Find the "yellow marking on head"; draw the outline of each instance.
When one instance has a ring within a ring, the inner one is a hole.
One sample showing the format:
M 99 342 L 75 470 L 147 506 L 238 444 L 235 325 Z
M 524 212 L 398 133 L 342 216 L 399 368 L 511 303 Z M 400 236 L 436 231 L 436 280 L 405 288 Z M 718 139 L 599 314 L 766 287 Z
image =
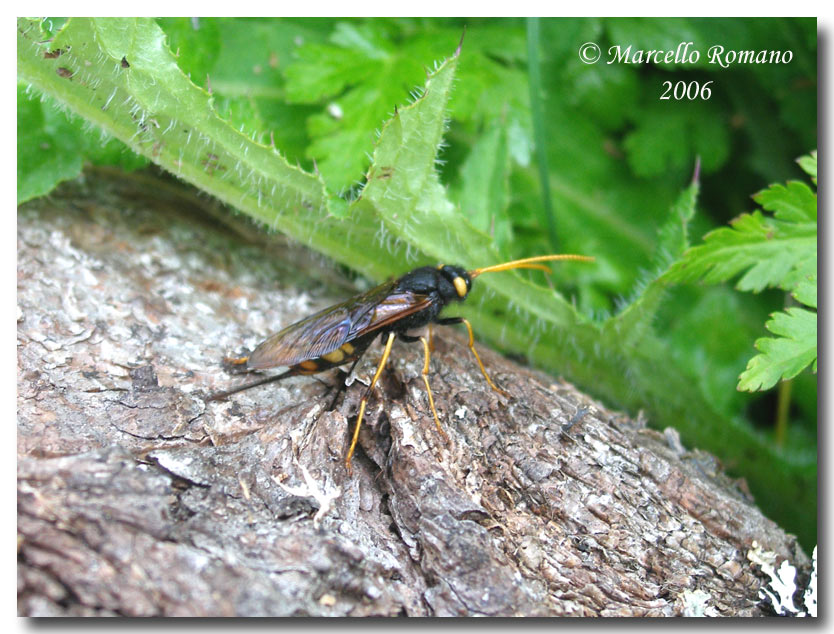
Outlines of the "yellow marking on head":
M 453 279 L 453 283 L 456 291 L 461 298 L 465 297 L 468 291 L 467 285 L 465 279 L 459 276 L 458 276 Z
M 298 364 L 302 369 L 308 371 L 313 372 L 317 371 L 319 367 L 317 362 L 314 360 L 306 360 Z
M 339 348 L 347 355 L 351 355 L 354 353 L 355 349 L 353 345 L 349 343 L 345 343 Z
M 329 353 L 321 356 L 321 358 L 331 363 L 337 363 L 341 362 L 344 358 L 344 352 L 340 349 L 336 349 Z

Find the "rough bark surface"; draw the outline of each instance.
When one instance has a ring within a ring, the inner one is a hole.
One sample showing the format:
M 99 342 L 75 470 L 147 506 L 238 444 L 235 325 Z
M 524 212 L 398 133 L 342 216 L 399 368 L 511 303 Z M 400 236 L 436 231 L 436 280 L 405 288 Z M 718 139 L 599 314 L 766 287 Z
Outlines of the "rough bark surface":
M 756 594 L 763 581 L 745 557 L 753 540 L 802 567 L 809 562 L 794 539 L 765 518 L 708 454 L 683 449 L 672 432 L 662 434 L 601 405 L 566 383 L 526 370 L 480 346 L 483 360 L 498 383 L 515 396 L 508 399 L 487 388 L 460 332 L 436 328 L 431 383 L 448 442 L 435 431 L 421 377 L 422 351 L 399 341 L 369 406 L 350 478 L 342 463 L 362 392 L 381 350 L 373 347 L 333 411 L 326 411 L 333 377 L 296 378 L 236 395 L 226 402 L 204 402 L 203 396 L 241 381 L 222 372 L 222 356 L 253 346 L 273 331 L 350 294 L 333 286 L 338 275 L 304 251 L 271 239 L 255 245 L 209 219 L 210 201 L 195 199 L 175 185 L 91 175 L 21 209 L 18 216 L 18 605 L 20 615 L 681 615 L 686 591 L 702 590 L 718 615 L 764 614 Z

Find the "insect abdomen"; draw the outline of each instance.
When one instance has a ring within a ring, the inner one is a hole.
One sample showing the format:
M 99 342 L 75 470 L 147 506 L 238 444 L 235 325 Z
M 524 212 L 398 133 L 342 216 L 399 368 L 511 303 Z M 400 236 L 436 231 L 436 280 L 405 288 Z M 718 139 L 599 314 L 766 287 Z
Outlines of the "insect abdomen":
M 307 375 L 314 374 L 354 361 L 360 357 L 364 352 L 378 333 L 374 332 L 349 342 L 345 342 L 341 346 L 330 352 L 317 358 L 305 360 L 291 367 L 298 374 Z

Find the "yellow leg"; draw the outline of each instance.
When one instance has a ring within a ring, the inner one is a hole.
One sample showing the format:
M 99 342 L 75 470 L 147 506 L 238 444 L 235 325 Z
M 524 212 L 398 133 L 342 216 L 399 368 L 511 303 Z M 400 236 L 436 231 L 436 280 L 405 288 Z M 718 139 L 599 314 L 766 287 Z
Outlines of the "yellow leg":
M 496 386 L 494 382 L 490 379 L 480 358 L 474 346 L 474 336 L 472 328 L 468 320 L 462 318 L 462 323 L 466 326 L 469 336 L 469 347 L 476 359 L 484 377 L 492 389 L 509 398 L 510 394 L 504 390 Z
M 422 375 L 427 391 L 430 406 L 438 432 L 444 439 L 448 440 L 447 436 L 440 425 L 428 379 L 428 375 L 430 367 L 430 345 L 425 337 L 420 337 L 420 340 L 423 344 L 425 356 L 425 361 Z
M 351 443 L 346 457 L 345 464 L 348 475 L 352 475 L 351 461 L 358 439 L 361 425 L 366 407 L 367 401 L 387 362 L 396 335 L 392 331 L 388 337 L 382 356 L 372 380 L 361 399 L 359 413 Z

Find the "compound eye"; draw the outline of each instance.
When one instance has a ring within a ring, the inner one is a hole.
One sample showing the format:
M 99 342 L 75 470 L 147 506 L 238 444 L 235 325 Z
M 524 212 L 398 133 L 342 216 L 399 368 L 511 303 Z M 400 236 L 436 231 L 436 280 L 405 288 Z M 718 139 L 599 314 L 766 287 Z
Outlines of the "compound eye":
M 453 279 L 453 283 L 456 291 L 461 298 L 465 297 L 468 291 L 466 281 L 462 277 L 458 276 Z

